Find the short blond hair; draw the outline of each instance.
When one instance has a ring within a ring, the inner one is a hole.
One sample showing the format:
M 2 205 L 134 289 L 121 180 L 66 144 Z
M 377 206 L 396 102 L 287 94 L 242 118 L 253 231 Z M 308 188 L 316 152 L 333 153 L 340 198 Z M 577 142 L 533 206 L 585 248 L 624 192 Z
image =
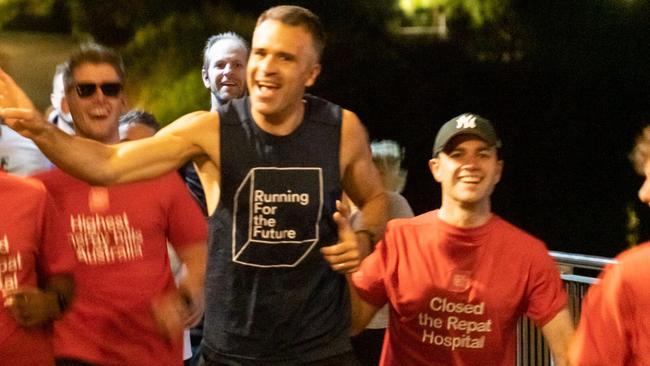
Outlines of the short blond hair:
M 399 145 L 396 141 L 390 140 L 381 140 L 371 142 L 372 160 L 379 171 L 385 188 L 389 191 L 400 193 L 404 188 L 406 181 L 407 172 L 402 167 L 402 163 L 404 159 L 404 148 Z
M 645 167 L 646 163 L 650 157 L 650 125 L 647 125 L 636 138 L 634 147 L 632 151 L 629 156 L 632 163 L 636 172 L 642 175 L 644 174 Z

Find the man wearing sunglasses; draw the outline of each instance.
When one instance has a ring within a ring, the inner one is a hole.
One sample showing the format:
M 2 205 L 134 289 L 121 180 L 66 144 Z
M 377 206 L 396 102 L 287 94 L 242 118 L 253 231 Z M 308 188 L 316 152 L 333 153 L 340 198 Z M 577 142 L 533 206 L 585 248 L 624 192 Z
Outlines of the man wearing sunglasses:
M 53 343 L 57 365 L 159 365 L 180 366 L 182 362 L 182 329 L 198 321 L 202 313 L 203 291 L 206 251 L 206 222 L 176 172 L 145 181 L 107 187 L 88 184 L 57 169 L 34 176 L 47 186 L 64 217 L 67 242 L 75 251 L 78 264 L 75 268 L 76 296 L 67 313 L 55 323 Z M 65 98 L 63 102 L 69 109 L 73 119 L 76 135 L 93 144 L 115 144 L 119 142 L 119 118 L 126 108 L 124 89 L 124 70 L 121 57 L 112 50 L 93 44 L 87 44 L 71 55 L 64 71 Z M 169 241 L 188 270 L 177 289 L 170 270 L 166 247 Z M 5 82 L 12 82 L 4 75 Z
M 325 32 L 317 16 L 308 10 L 297 6 L 277 6 L 267 10 L 258 18 L 247 67 L 248 96 L 228 103 L 217 112 L 194 112 L 180 118 L 149 138 L 117 145 L 107 145 L 63 134 L 44 124 L 33 110 L 5 108 L 0 114 L 12 128 L 33 139 L 56 164 L 75 175 L 96 183 L 111 184 L 150 178 L 176 169 L 189 160 L 194 160 L 203 183 L 210 220 L 210 250 L 206 281 L 206 305 L 203 352 L 206 365 L 357 365 L 349 339 L 350 303 L 345 274 L 354 271 L 369 251 L 371 242 L 384 227 L 386 215 L 386 198 L 379 175 L 372 161 L 367 134 L 359 118 L 353 112 L 304 92 L 314 84 L 321 70 L 320 60 L 325 44 Z M 343 190 L 362 212 L 360 229 L 355 233 L 336 209 Z

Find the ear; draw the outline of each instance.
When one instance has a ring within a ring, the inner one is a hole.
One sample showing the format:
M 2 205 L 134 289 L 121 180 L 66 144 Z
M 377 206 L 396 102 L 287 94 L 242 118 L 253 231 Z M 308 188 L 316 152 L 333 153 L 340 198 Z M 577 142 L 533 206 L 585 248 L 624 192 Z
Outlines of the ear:
M 211 88 L 210 83 L 208 72 L 204 69 L 206 68 L 202 68 L 201 71 L 201 76 L 204 86 L 208 89 L 210 89 Z
M 503 160 L 498 160 L 497 163 L 496 171 L 495 184 L 499 182 L 501 178 L 503 170 L 504 162 Z
M 313 85 L 321 71 L 321 67 L 322 68 L 320 63 L 314 63 L 309 71 L 309 75 L 307 80 L 305 83 L 305 87 L 309 87 Z
M 65 95 L 61 98 L 60 107 L 62 112 L 68 114 L 70 113 L 70 110 L 69 105 L 67 101 L 67 97 Z
M 439 158 L 433 158 L 431 159 L 430 159 L 428 164 L 432 175 L 437 182 L 441 182 L 440 173 L 439 175 L 440 166 L 440 162 Z
M 126 95 L 123 94 L 121 98 L 120 97 L 121 107 L 120 105 L 121 110 L 121 114 L 123 114 L 129 111 L 128 107 L 128 103 Z

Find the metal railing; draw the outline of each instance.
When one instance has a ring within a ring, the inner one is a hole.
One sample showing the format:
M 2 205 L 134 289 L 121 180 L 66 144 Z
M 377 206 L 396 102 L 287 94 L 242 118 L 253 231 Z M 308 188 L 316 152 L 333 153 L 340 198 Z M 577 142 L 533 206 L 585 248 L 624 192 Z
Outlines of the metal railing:
M 582 305 L 582 300 L 589 286 L 596 282 L 600 271 L 608 264 L 616 262 L 611 258 L 554 251 L 550 251 L 550 255 L 554 258 L 559 268 L 569 297 L 568 304 L 575 325 L 578 322 Z M 549 366 L 554 364 L 548 347 L 540 331 L 530 319 L 525 317 L 519 320 L 517 328 L 517 366 Z

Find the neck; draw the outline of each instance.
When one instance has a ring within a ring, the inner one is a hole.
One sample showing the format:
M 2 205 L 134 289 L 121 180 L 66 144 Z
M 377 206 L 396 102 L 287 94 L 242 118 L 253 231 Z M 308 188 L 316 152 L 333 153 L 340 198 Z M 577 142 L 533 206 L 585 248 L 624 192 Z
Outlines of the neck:
M 210 111 L 213 112 L 217 111 L 217 108 L 226 103 L 226 101 L 224 101 L 219 98 L 214 94 L 211 94 L 211 107 Z
M 109 137 L 101 138 L 95 138 L 91 136 L 88 136 L 84 134 L 79 131 L 75 131 L 75 135 L 92 140 L 97 141 L 104 144 L 109 145 L 120 143 L 120 140 L 119 133 L 115 133 L 115 134 Z
M 438 212 L 438 217 L 446 223 L 462 228 L 471 228 L 480 226 L 486 223 L 492 216 L 491 209 L 489 203 L 486 205 L 446 205 L 444 202 Z
M 251 110 L 251 114 L 256 124 L 264 131 L 273 135 L 280 136 L 285 136 L 290 134 L 299 126 L 303 119 L 305 107 L 303 101 L 301 100 L 298 106 L 289 110 L 288 112 L 282 112 L 271 115 L 267 115 L 256 112 L 253 107 Z

